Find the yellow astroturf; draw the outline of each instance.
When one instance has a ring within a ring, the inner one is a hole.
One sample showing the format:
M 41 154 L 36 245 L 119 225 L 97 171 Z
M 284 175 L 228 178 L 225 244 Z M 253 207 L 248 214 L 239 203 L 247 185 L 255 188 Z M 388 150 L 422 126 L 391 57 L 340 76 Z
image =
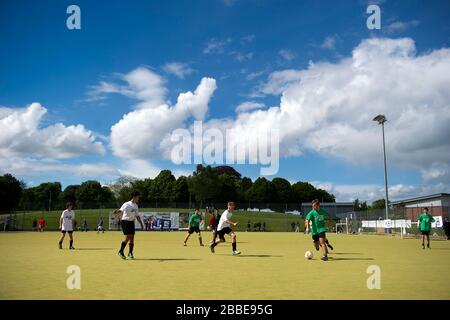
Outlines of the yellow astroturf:
M 432 250 L 422 250 L 418 239 L 401 239 L 396 237 L 367 235 L 327 235 L 335 247 L 328 262 L 319 261 L 320 255 L 313 250 L 310 237 L 300 233 L 238 233 L 238 250 L 242 251 L 242 256 L 232 256 L 230 239 L 216 248 L 216 253 L 212 254 L 207 246 L 200 248 L 196 235 L 191 236 L 187 247 L 181 246 L 186 232 L 140 232 L 136 233 L 135 255 L 136 259 L 124 261 L 117 256 L 117 250 L 123 236 L 120 232 L 93 233 L 74 233 L 76 250 L 69 251 L 67 237 L 62 250 L 57 250 L 58 232 L 34 232 L 0 233 L 0 299 L 450 299 L 450 241 L 432 241 Z M 81 290 L 70 290 L 66 288 L 67 268 L 71 265 L 78 265 L 81 271 Z M 368 290 L 367 285 L 367 268 L 371 265 L 379 266 L 381 271 L 381 290 Z M 313 260 L 306 260 L 303 255 L 308 249 L 314 252 Z M 204 232 L 204 242 L 209 243 L 210 232 Z

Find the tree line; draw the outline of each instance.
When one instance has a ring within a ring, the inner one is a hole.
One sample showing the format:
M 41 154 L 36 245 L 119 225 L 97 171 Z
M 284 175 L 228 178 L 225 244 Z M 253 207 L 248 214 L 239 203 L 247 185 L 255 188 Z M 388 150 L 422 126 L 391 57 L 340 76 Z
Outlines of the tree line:
M 89 180 L 77 185 L 69 185 L 63 189 L 60 182 L 46 182 L 33 187 L 27 187 L 24 182 L 20 181 L 10 174 L 0 175 L 0 212 L 9 212 L 15 210 L 52 210 L 61 209 L 66 202 L 74 202 L 77 208 L 93 209 L 98 208 L 114 207 L 130 199 L 132 191 L 136 190 L 141 192 L 140 204 L 151 206 L 160 203 L 191 203 L 196 206 L 202 207 L 216 203 L 224 203 L 230 200 L 234 200 L 242 207 L 256 203 L 274 203 L 283 204 L 308 202 L 316 198 L 324 202 L 335 202 L 335 197 L 326 191 L 315 187 L 307 182 L 298 181 L 292 184 L 286 179 L 279 177 L 269 180 L 263 177 L 259 177 L 254 181 L 247 177 L 243 177 L 232 168 L 227 166 L 215 167 L 198 165 L 195 171 L 190 175 L 176 178 L 170 170 L 162 170 L 155 178 L 137 179 L 129 177 L 121 177 L 114 182 L 105 186 L 94 180 Z

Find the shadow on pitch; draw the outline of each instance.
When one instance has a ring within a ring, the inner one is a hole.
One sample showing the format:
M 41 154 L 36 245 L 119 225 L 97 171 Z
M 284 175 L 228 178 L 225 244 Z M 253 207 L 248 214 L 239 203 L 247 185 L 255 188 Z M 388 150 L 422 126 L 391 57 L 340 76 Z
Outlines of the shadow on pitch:
M 186 261 L 190 260 L 191 261 L 200 260 L 202 259 L 197 259 L 179 258 L 135 258 L 134 261 L 157 261 L 161 262 L 172 261 Z
M 238 257 L 248 257 L 253 258 L 251 257 L 262 258 L 279 257 L 284 257 L 281 255 L 252 255 L 242 254 L 237 256 Z M 230 254 L 215 254 L 217 255 L 226 256 L 230 256 Z
M 355 253 L 341 252 L 337 252 L 329 251 L 329 254 L 338 255 L 360 255 L 363 253 Z
M 74 250 L 111 250 L 115 248 L 113 248 L 77 248 Z
M 354 260 L 365 261 L 376 260 L 372 258 L 337 258 L 329 257 L 329 260 L 327 261 L 350 261 Z

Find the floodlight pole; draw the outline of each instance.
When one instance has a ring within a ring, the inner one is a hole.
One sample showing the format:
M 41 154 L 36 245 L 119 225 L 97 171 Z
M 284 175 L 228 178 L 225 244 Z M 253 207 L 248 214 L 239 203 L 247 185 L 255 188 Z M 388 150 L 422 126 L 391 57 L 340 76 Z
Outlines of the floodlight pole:
M 385 138 L 384 123 L 387 121 L 385 116 L 383 115 L 377 115 L 373 120 L 373 121 L 377 121 L 382 127 L 383 148 L 384 162 L 384 169 L 385 189 L 385 203 L 386 219 L 389 219 L 388 207 L 389 205 L 388 195 L 387 168 L 386 151 L 385 146 Z
M 385 147 L 385 137 L 384 126 L 384 122 L 381 123 L 382 127 L 383 143 L 384 165 L 384 169 L 385 187 L 385 205 L 386 215 L 386 219 L 389 219 L 388 206 L 389 206 L 388 201 L 388 195 L 387 168 L 386 152 Z

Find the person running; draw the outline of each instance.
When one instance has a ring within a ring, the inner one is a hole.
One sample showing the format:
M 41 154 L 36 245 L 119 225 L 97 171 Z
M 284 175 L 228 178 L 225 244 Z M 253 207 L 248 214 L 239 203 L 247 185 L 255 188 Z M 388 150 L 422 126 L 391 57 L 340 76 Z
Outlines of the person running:
M 73 250 L 74 249 L 73 244 L 73 233 L 74 227 L 76 223 L 75 216 L 75 212 L 71 210 L 73 209 L 73 205 L 70 201 L 66 205 L 66 210 L 63 211 L 61 216 L 60 219 L 60 223 L 59 227 L 62 233 L 62 235 L 59 241 L 59 249 L 63 249 L 62 248 L 63 241 L 64 239 L 67 232 L 69 235 L 70 240 L 69 249 Z
M 145 229 L 139 213 L 138 205 L 140 194 L 137 190 L 132 193 L 132 199 L 129 201 L 124 203 L 119 210 L 122 214 L 121 221 L 121 225 L 124 236 L 125 234 L 125 238 L 122 242 L 118 254 L 122 259 L 126 259 L 124 252 L 125 247 L 129 244 L 129 250 L 128 257 L 134 260 L 133 251 L 134 247 L 135 225 L 135 219 L 140 223 L 142 229 Z
M 238 255 L 242 253 L 239 251 L 237 251 L 236 234 L 231 228 L 230 225 L 236 226 L 238 222 L 234 222 L 230 220 L 232 216 L 233 212 L 235 208 L 235 203 L 231 201 L 227 203 L 227 209 L 222 214 L 218 225 L 217 232 L 219 239 L 210 245 L 211 252 L 214 253 L 215 251 L 215 247 L 220 243 L 225 241 L 224 234 L 229 234 L 232 239 L 232 255 Z
M 105 230 L 104 227 L 104 221 L 102 217 L 100 217 L 99 220 L 97 228 L 97 232 L 98 234 L 101 230 L 103 234 Z
M 427 207 L 423 208 L 422 213 L 419 217 L 418 220 L 418 226 L 420 229 L 421 236 L 422 240 L 422 249 L 425 249 L 425 236 L 427 239 L 427 248 L 430 249 L 430 239 L 429 235 L 431 230 L 431 226 L 432 222 L 436 222 L 432 215 L 427 211 L 429 211 Z
M 199 214 L 199 209 L 195 209 L 194 214 L 192 214 L 189 220 L 189 229 L 187 234 L 184 240 L 184 244 L 182 245 L 186 246 L 188 244 L 186 244 L 191 234 L 195 232 L 198 233 L 199 240 L 200 244 L 200 246 L 204 246 L 202 242 L 201 232 L 199 227 L 202 220 L 202 217 L 200 213 Z
M 307 224 L 306 231 L 306 235 L 311 231 L 312 236 L 314 245 L 317 251 L 319 251 L 319 247 L 322 247 L 323 253 L 321 260 L 326 261 L 328 260 L 328 246 L 332 251 L 333 248 L 326 238 L 326 231 L 325 224 L 328 212 L 320 207 L 320 203 L 318 199 L 312 200 L 312 209 L 306 217 Z M 309 227 L 311 223 L 311 228 Z
M 208 229 L 212 230 L 212 239 L 210 243 L 211 246 L 214 242 L 215 243 L 217 236 L 217 229 L 220 219 L 219 209 L 215 209 L 215 212 L 210 218 Z

